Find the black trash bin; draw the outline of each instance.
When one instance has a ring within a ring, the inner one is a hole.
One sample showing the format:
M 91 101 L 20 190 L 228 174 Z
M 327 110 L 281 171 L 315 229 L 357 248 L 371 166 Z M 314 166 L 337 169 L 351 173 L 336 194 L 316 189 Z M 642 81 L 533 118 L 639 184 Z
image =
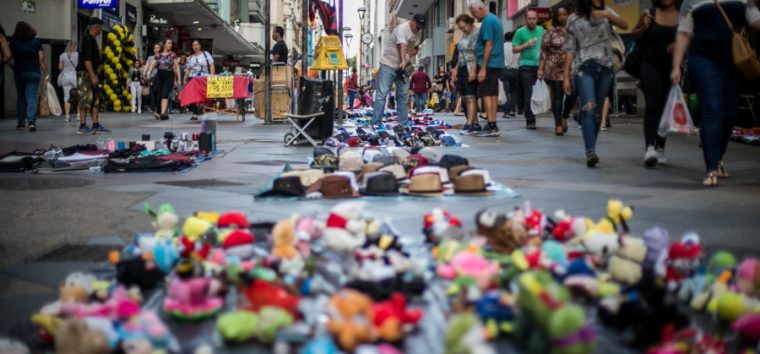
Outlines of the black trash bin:
M 323 141 L 332 136 L 335 113 L 335 105 L 334 82 L 327 80 L 308 78 L 302 78 L 302 83 L 299 94 L 299 115 L 306 115 L 321 112 L 326 113 L 309 126 L 307 132 L 313 139 Z M 300 124 L 304 124 L 307 122 L 302 120 Z

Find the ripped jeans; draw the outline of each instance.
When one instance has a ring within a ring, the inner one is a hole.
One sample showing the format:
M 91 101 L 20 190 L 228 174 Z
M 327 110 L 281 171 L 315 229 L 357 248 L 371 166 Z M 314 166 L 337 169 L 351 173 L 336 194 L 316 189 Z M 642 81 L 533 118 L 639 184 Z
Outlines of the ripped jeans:
M 600 128 L 602 107 L 613 80 L 614 74 L 611 68 L 603 66 L 594 61 L 589 61 L 582 64 L 575 75 L 575 81 L 576 89 L 579 95 L 581 106 L 580 117 L 585 148 L 586 152 L 595 152 L 597 136 Z

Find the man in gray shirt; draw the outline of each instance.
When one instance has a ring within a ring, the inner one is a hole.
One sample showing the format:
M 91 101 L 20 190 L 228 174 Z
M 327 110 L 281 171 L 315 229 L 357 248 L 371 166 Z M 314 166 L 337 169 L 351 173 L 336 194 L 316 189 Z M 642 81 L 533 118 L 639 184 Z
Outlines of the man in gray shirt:
M 411 20 L 396 27 L 385 44 L 380 62 L 380 66 L 376 81 L 376 87 L 374 99 L 374 108 L 372 124 L 377 125 L 381 124 L 381 120 L 384 115 L 387 96 L 393 83 L 396 83 L 396 105 L 399 125 L 405 124 L 408 119 L 408 97 L 409 85 L 407 68 L 413 68 L 411 59 L 415 56 L 422 37 L 421 32 L 425 25 L 426 17 L 422 14 L 415 14 Z

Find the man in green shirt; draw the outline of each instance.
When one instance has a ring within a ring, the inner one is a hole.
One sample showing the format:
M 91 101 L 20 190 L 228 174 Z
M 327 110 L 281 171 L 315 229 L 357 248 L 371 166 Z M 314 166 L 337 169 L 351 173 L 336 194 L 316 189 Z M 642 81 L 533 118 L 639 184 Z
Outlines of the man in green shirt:
M 540 47 L 544 33 L 544 28 L 537 25 L 537 12 L 534 10 L 527 10 L 526 16 L 528 25 L 517 30 L 513 38 L 513 53 L 520 53 L 519 68 L 519 84 L 522 88 L 523 97 L 522 98 L 523 111 L 526 119 L 526 128 L 532 130 L 536 130 L 535 119 L 535 114 L 531 111 L 530 104 L 533 91 L 533 87 L 536 83 L 539 63 Z

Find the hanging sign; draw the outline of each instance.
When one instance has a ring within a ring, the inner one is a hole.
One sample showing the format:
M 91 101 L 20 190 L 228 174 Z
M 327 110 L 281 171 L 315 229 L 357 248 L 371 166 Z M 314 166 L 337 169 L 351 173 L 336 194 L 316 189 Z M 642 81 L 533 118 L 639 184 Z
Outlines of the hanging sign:
M 228 98 L 233 96 L 234 90 L 234 76 L 211 76 L 207 78 L 207 89 L 206 98 Z
M 118 9 L 119 5 L 118 0 L 79 0 L 77 1 L 79 9 Z

